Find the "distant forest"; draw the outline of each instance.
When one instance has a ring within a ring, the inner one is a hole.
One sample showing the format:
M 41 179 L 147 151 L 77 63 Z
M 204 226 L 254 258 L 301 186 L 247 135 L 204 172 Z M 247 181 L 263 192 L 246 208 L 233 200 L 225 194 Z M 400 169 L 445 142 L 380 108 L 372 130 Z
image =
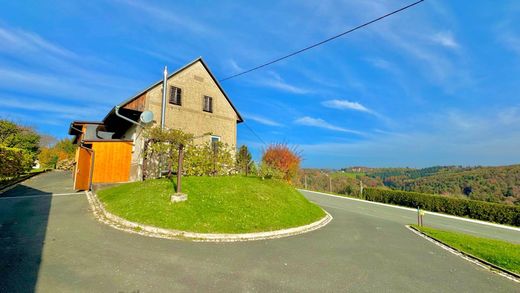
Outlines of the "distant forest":
M 509 166 L 487 167 L 439 166 L 419 169 L 409 168 L 384 168 L 350 167 L 337 171 L 314 169 L 303 169 L 297 185 L 304 188 L 307 181 L 307 188 L 312 189 L 346 194 L 359 193 L 360 181 L 366 186 L 390 188 L 392 189 L 460 197 L 491 202 L 520 205 L 520 165 L 513 165 Z

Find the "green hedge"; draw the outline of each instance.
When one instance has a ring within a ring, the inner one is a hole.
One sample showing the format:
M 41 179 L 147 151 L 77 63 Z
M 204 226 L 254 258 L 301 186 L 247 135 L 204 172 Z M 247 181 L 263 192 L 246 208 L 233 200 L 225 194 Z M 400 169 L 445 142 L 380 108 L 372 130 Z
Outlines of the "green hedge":
M 520 207 L 458 198 L 413 192 L 372 188 L 365 188 L 363 194 L 364 198 L 371 201 L 386 203 L 415 208 L 418 207 L 425 210 L 481 220 L 516 226 L 520 226 Z
M 2 178 L 15 177 L 20 175 L 31 169 L 31 166 L 33 162 L 32 157 L 29 153 L 17 148 L 11 148 L 0 146 L 0 179 Z

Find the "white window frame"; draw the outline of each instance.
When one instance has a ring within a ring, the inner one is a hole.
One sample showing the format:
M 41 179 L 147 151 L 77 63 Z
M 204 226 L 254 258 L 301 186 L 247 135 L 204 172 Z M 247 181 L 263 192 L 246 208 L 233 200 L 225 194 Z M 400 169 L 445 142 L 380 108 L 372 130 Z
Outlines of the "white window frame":
M 217 138 L 217 142 L 220 142 L 221 141 L 221 137 L 217 135 L 211 135 L 210 138 L 210 143 L 213 143 L 213 139 L 216 138 Z

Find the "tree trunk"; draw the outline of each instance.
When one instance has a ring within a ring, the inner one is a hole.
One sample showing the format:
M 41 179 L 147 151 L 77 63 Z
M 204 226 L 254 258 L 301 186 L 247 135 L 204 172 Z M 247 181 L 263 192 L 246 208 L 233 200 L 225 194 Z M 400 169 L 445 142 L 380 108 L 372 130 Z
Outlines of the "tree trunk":
M 182 191 L 181 185 L 182 173 L 183 153 L 183 149 L 185 147 L 181 144 L 180 143 L 179 148 L 178 162 L 177 179 L 177 188 L 176 192 L 179 193 L 183 192 Z

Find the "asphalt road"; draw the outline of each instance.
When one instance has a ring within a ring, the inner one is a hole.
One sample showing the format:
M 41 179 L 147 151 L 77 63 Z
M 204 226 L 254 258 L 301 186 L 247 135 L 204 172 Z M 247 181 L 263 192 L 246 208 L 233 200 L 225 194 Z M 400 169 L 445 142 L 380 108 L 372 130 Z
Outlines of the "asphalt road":
M 198 243 L 151 238 L 119 231 L 98 222 L 93 218 L 84 193 L 72 193 L 69 173 L 52 172 L 35 177 L 0 197 L 0 292 L 168 292 L 175 291 L 278 292 L 295 291 L 321 292 L 328 291 L 375 292 L 520 292 L 520 285 L 476 266 L 447 252 L 407 230 L 403 224 L 412 223 L 415 219 L 413 212 L 343 199 L 313 194 L 304 194 L 333 214 L 334 220 L 323 229 L 297 236 L 273 240 L 233 243 Z M 434 226 L 455 228 L 480 235 L 519 241 L 520 232 L 443 218 L 436 219 L 427 215 L 426 222 Z

